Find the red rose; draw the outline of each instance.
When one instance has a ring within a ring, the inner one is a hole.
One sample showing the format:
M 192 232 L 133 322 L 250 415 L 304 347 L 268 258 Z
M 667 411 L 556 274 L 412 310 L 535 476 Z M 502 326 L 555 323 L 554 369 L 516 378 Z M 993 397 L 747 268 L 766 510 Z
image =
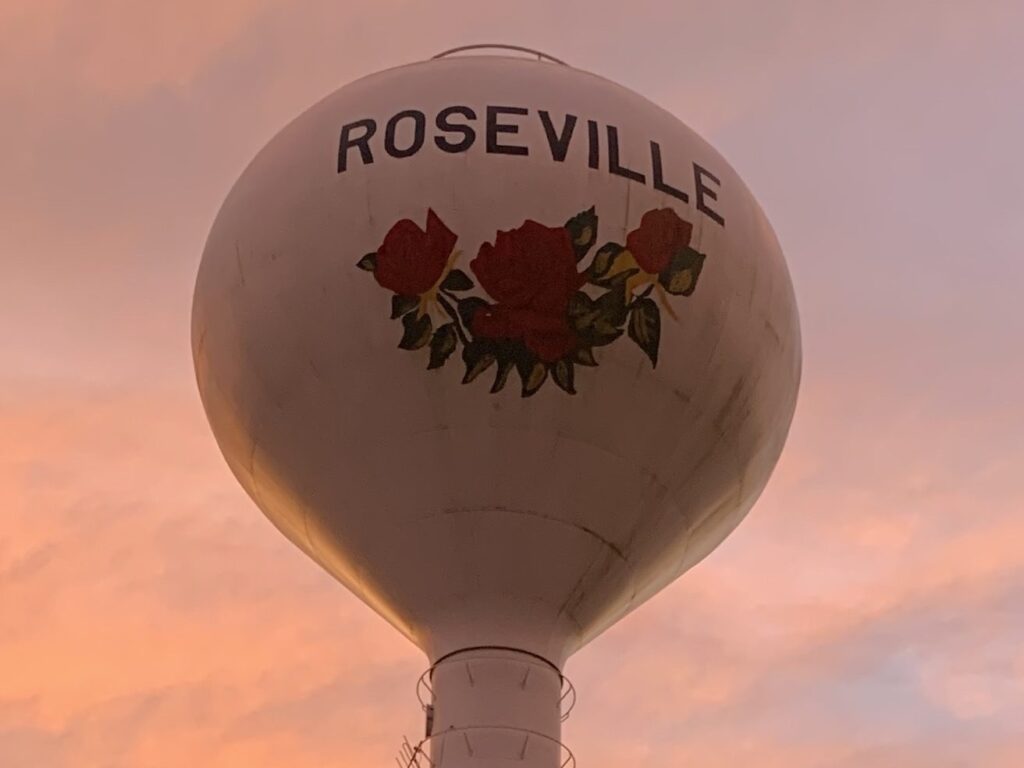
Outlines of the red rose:
M 564 227 L 550 228 L 528 219 L 518 229 L 498 232 L 494 245 L 484 243 L 470 265 L 481 285 L 495 301 L 495 305 L 479 309 L 470 321 L 474 336 L 493 339 L 520 339 L 540 360 L 551 363 L 560 359 L 574 349 L 576 338 L 568 319 L 569 298 L 584 284 L 584 276 L 577 272 L 575 253 L 569 235 Z
M 377 251 L 374 275 L 379 285 L 401 295 L 408 296 L 421 295 L 435 285 L 443 273 L 457 238 L 432 210 L 428 209 L 425 232 L 409 219 L 400 220 L 391 227 Z
M 692 224 L 681 219 L 671 208 L 664 208 L 649 211 L 643 215 L 639 228 L 629 233 L 626 242 L 626 247 L 633 255 L 636 261 L 645 272 L 652 274 L 659 274 L 667 268 L 673 255 L 689 245 L 692 232 Z

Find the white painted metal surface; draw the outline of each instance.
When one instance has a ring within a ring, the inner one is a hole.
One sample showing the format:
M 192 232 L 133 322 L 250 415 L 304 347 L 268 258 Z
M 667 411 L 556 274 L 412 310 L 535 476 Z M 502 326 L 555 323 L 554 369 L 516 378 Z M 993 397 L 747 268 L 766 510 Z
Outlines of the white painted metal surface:
M 558 670 L 548 663 L 518 652 L 484 649 L 460 652 L 446 658 L 431 670 L 431 682 L 435 707 L 432 729 L 426 740 L 432 763 L 450 768 L 479 768 L 481 762 L 522 761 L 535 766 L 558 766 L 570 760 L 572 754 L 560 743 L 562 678 Z
M 773 231 L 748 189 L 720 155 L 673 116 L 634 93 L 597 76 L 553 63 L 508 57 L 462 56 L 398 67 L 344 86 L 292 122 L 260 152 L 233 188 L 211 229 L 198 277 L 193 310 L 193 349 L 199 387 L 212 428 L 234 474 L 270 520 L 292 541 L 425 651 L 432 662 L 461 649 L 499 646 L 536 654 L 560 669 L 567 657 L 707 555 L 740 522 L 761 492 L 778 458 L 792 417 L 800 372 L 799 322 L 787 269 Z

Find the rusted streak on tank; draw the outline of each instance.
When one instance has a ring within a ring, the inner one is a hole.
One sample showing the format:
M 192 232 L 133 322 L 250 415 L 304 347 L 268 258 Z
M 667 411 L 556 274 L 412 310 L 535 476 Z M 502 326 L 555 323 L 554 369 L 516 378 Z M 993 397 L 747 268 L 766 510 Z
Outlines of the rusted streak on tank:
M 752 405 L 752 397 L 758 381 L 750 382 L 742 378 L 737 381 L 714 421 L 714 425 L 720 437 L 720 442 L 724 442 L 732 448 L 728 453 L 736 468 L 736 474 L 740 489 L 745 487 L 746 458 L 741 454 L 742 441 L 737 437 L 741 430 L 748 422 L 753 412 Z
M 588 595 L 585 585 L 586 582 L 601 584 L 606 576 L 612 569 L 612 563 L 607 557 L 600 559 L 600 564 L 595 571 L 594 564 L 599 562 L 597 557 L 591 563 L 570 591 L 559 610 L 559 617 L 564 616 L 577 626 L 581 626 L 582 622 L 576 615 L 574 611 L 578 610 Z M 631 568 L 629 568 L 627 582 L 630 586 L 630 595 L 627 601 L 628 605 L 637 594 Z
M 376 225 L 376 218 L 374 210 L 374 206 L 371 197 L 371 189 L 364 176 L 363 183 L 363 190 L 364 194 L 363 199 L 366 205 L 365 213 L 368 225 L 372 228 Z
M 714 419 L 714 424 L 722 437 L 725 437 L 726 429 L 726 423 L 727 418 L 734 407 L 742 391 L 745 381 L 743 377 L 740 377 L 733 386 L 729 394 Z
M 572 525 L 587 534 L 595 538 L 610 550 L 624 563 L 628 566 L 629 562 L 625 554 L 620 548 L 597 533 L 588 527 L 573 523 Z
M 458 507 L 447 507 L 440 510 L 440 515 L 468 514 L 484 512 L 498 512 L 535 517 L 561 525 L 575 528 L 594 538 L 613 552 L 628 566 L 628 560 L 618 546 L 608 540 L 592 529 L 574 522 L 543 514 L 532 510 L 514 509 L 501 505 L 488 505 L 486 506 Z M 422 517 L 427 518 L 435 516 L 434 514 L 429 514 Z
M 741 492 L 737 488 L 725 499 L 718 504 L 714 508 L 698 518 L 691 521 L 688 531 L 688 535 L 691 541 L 699 536 L 706 527 L 720 524 L 725 515 L 725 511 L 730 508 L 735 509 L 742 498 Z M 738 519 L 734 524 L 733 528 L 739 523 Z
M 252 441 L 251 450 L 250 448 L 247 464 L 247 468 L 251 477 L 253 478 L 254 485 L 258 485 L 258 483 L 255 472 L 255 456 L 258 446 L 258 437 L 254 436 Z
M 770 334 L 775 342 L 776 346 L 782 348 L 782 339 L 779 333 L 770 320 L 766 319 L 764 324 L 766 329 Z
M 720 441 L 708 445 L 707 449 L 706 449 L 687 475 L 687 479 L 698 474 L 703 467 L 711 458 L 715 453 Z M 719 433 L 719 434 L 720 438 L 725 437 Z
M 578 608 L 581 601 L 586 594 L 583 588 L 583 584 L 590 573 L 593 562 L 582 573 L 569 591 L 565 599 L 559 607 L 558 614 L 560 616 L 564 615 L 578 625 L 582 624 L 579 619 L 572 611 L 570 606 L 575 599 L 575 607 Z
M 309 519 L 309 506 L 303 505 L 300 511 L 303 532 L 305 536 L 306 542 L 315 559 L 319 561 L 327 571 L 331 570 L 324 565 L 327 561 L 319 550 L 310 532 Z
M 692 401 L 692 395 L 685 393 L 679 388 L 673 388 L 672 393 L 675 397 L 681 401 L 686 404 L 690 404 Z
M 570 614 L 563 613 L 559 613 L 558 616 L 564 616 L 575 628 L 578 634 L 582 635 L 584 631 L 584 627 L 576 617 Z M 555 608 L 557 604 L 550 600 L 539 598 L 530 598 L 531 602 L 533 602 L 549 608 Z
M 205 345 L 205 343 L 208 331 L 208 327 L 204 326 L 199 334 L 199 335 L 194 346 L 194 357 L 198 358 L 202 357 Z
M 750 291 L 749 292 L 747 305 L 748 309 L 752 308 L 757 291 L 758 279 L 760 271 L 756 266 L 751 271 Z
M 572 610 L 573 607 L 578 608 L 580 604 L 586 595 L 583 585 L 590 574 L 593 563 L 592 561 L 588 566 L 581 574 L 569 591 L 565 599 L 559 607 L 558 613 L 558 617 L 565 616 L 579 627 L 582 623 Z M 575 606 L 572 605 L 575 600 Z
M 669 486 L 661 481 L 655 472 L 642 467 L 640 471 L 642 475 L 647 481 L 647 487 L 654 489 L 649 498 L 641 500 L 640 504 L 648 503 L 652 500 L 659 502 L 669 493 Z M 638 515 L 636 520 L 629 530 L 622 548 L 623 553 L 629 553 L 632 548 L 637 536 L 650 522 L 645 515 Z
M 240 282 L 243 289 L 246 285 L 246 280 L 241 258 L 239 246 L 236 240 L 235 247 L 235 258 L 240 278 Z

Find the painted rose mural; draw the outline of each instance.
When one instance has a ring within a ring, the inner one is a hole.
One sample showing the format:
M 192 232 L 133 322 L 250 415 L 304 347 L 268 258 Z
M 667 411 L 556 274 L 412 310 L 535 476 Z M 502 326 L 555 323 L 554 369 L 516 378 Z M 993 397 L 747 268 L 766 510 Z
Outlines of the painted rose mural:
M 653 209 L 643 214 L 639 227 L 627 234 L 625 245 L 609 241 L 596 250 L 586 267 L 581 266 L 597 241 L 598 217 L 593 206 L 554 228 L 528 219 L 515 229 L 497 232 L 493 242 L 484 242 L 467 265 L 472 276 L 457 265 L 464 254 L 456 249 L 457 237 L 432 209 L 427 211 L 425 228 L 406 218 L 392 225 L 377 250 L 362 257 L 356 266 L 371 273 L 380 286 L 391 292 L 391 317 L 402 322 L 400 349 L 429 351 L 427 369 L 441 368 L 460 347 L 465 370 L 462 382 L 468 384 L 487 372 L 493 372 L 492 394 L 504 389 L 513 370 L 518 374 L 523 398 L 534 394 L 550 379 L 566 393 L 574 394 L 577 368 L 598 366 L 599 349 L 626 335 L 657 366 L 662 323 L 661 310 L 676 318 L 669 300 L 676 296 L 689 296 L 695 290 L 705 257 L 690 246 L 692 226 L 669 208 Z

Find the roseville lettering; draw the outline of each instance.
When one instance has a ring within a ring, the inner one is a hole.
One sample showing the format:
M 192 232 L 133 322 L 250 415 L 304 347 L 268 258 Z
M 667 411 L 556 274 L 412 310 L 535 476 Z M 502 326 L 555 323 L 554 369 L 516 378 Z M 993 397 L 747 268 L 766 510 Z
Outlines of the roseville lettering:
M 603 167 L 610 173 L 640 184 L 646 184 L 685 203 L 690 203 L 690 193 L 665 179 L 662 147 L 657 141 L 649 140 L 649 165 L 642 169 L 626 167 L 620 158 L 619 128 L 611 125 L 602 126 L 594 120 L 586 120 L 585 131 L 581 129 L 579 117 L 570 113 L 558 118 L 546 110 L 537 110 L 536 117 L 542 126 L 547 145 L 543 148 L 555 162 L 564 162 L 574 141 L 587 143 L 587 165 L 594 170 Z M 528 108 L 511 106 L 487 106 L 481 117 L 471 106 L 448 106 L 435 115 L 430 138 L 435 146 L 443 152 L 454 154 L 468 151 L 475 145 L 481 132 L 485 153 L 524 156 L 536 150 L 518 136 L 524 120 L 529 119 L 531 112 Z M 354 159 L 368 166 L 375 161 L 375 152 L 399 159 L 413 156 L 424 148 L 428 142 L 427 115 L 420 110 L 408 109 L 396 113 L 381 126 L 372 118 L 363 118 L 343 125 L 340 131 L 337 165 L 337 173 L 344 173 Z M 722 226 L 725 218 L 713 206 L 722 182 L 715 174 L 693 162 L 692 186 L 695 208 Z

